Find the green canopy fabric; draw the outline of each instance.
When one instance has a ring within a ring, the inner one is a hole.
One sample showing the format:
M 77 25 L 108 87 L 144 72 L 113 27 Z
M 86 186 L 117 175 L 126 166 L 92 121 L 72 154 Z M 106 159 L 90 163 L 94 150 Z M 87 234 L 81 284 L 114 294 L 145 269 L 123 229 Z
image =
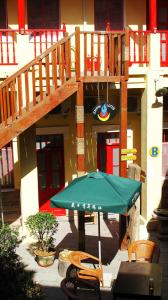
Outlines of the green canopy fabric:
M 137 199 L 140 193 L 141 187 L 141 183 L 137 181 L 131 179 L 125 178 L 119 176 L 111 175 L 101 172 L 92 172 L 86 175 L 75 179 L 63 190 L 55 195 L 51 199 L 51 203 L 52 207 L 60 207 L 72 210 L 86 211 L 109 212 L 124 214 L 130 209 Z

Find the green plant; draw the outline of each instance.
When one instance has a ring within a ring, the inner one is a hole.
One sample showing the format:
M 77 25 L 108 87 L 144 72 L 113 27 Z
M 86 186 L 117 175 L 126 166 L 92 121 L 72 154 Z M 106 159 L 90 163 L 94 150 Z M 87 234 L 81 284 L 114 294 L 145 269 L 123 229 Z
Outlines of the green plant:
M 33 271 L 25 271 L 25 265 L 21 261 L 19 256 L 17 255 L 16 250 L 17 247 L 21 241 L 19 238 L 19 233 L 18 228 L 13 228 L 8 225 L 0 226 L 0 285 L 0 294 L 2 299 L 19 299 L 17 300 L 26 299 L 41 299 L 43 295 L 42 290 L 40 286 L 33 282 Z
M 29 216 L 26 221 L 25 224 L 31 236 L 35 238 L 37 241 L 37 245 L 38 249 L 45 252 L 49 252 L 50 249 L 53 248 L 54 236 L 58 229 L 58 223 L 57 219 L 53 215 L 53 214 L 46 212 L 39 212 L 34 215 Z

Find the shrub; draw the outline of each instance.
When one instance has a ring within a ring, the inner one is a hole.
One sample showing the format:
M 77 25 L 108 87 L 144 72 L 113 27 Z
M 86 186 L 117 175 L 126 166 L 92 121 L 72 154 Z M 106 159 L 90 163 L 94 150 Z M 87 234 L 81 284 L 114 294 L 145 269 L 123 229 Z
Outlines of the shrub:
M 41 288 L 32 281 L 33 271 L 26 271 L 24 265 L 21 261 L 19 256 L 16 253 L 16 248 L 19 244 L 20 240 L 19 239 L 19 235 L 18 228 L 12 228 L 8 225 L 4 225 L 0 227 L 0 287 L 0 291 L 1 299 L 5 300 L 14 299 L 40 299 L 42 295 Z
M 53 248 L 54 236 L 58 229 L 58 222 L 56 218 L 51 213 L 45 212 L 39 212 L 34 215 L 29 216 L 26 221 L 25 224 L 31 236 L 33 236 L 37 241 L 37 245 L 38 249 L 47 252 L 52 248 Z

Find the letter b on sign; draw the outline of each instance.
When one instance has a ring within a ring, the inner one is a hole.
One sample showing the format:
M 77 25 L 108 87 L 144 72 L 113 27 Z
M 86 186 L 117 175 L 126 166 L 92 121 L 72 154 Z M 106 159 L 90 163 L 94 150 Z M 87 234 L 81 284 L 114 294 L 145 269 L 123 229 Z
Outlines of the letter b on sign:
M 158 147 L 156 146 L 152 146 L 154 147 L 151 147 L 149 151 L 150 155 L 150 156 L 155 157 L 157 157 L 159 155 L 160 151 Z

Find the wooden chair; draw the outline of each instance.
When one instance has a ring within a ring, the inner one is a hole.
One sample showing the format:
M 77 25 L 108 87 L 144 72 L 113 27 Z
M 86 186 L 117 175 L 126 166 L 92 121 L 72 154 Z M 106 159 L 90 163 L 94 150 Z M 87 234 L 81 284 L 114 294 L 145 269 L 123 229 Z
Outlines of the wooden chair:
M 152 262 L 154 255 L 155 250 L 157 250 L 157 257 L 155 257 L 156 261 L 158 263 L 160 251 L 158 247 L 155 242 L 148 240 L 139 240 L 131 243 L 128 247 L 128 261 L 131 262 L 133 254 L 134 254 L 135 258 L 133 259 L 138 262 Z
M 64 293 L 68 298 L 70 300 L 101 300 L 101 297 L 99 285 L 93 285 L 91 282 L 83 280 L 84 279 L 68 278 L 64 278 L 61 282 L 61 288 Z
M 103 279 L 103 270 L 101 261 L 96 257 L 89 254 L 85 252 L 79 251 L 71 251 L 69 255 L 69 260 L 71 264 L 67 271 L 67 276 L 70 277 L 76 277 L 88 280 L 97 280 L 102 283 L 102 286 L 104 286 Z M 91 264 L 92 266 L 89 265 Z

